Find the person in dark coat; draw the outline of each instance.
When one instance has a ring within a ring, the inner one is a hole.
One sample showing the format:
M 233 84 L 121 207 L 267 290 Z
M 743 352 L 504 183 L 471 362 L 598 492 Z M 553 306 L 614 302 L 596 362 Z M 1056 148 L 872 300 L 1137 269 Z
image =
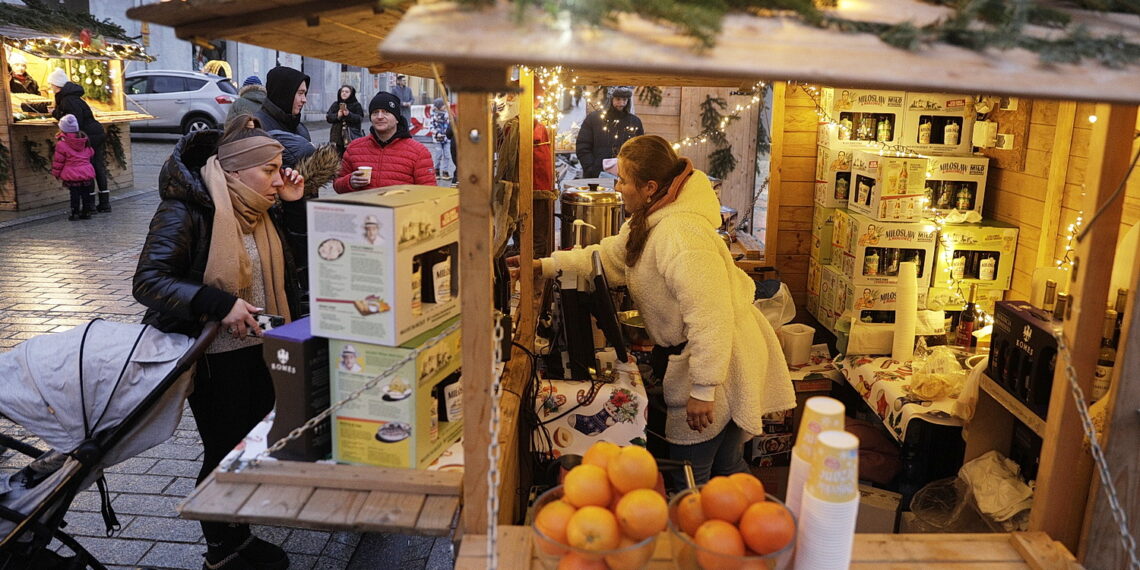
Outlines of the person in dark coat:
M 307 128 L 301 121 L 301 111 L 307 100 L 307 92 L 310 81 L 310 77 L 293 68 L 280 66 L 268 71 L 266 78 L 266 99 L 261 108 L 254 116 L 260 120 L 262 128 L 267 131 L 281 130 L 301 136 L 311 142 L 311 137 Z
M 40 93 L 38 84 L 32 77 L 27 74 L 27 60 L 21 53 L 12 53 L 8 60 L 10 72 L 10 78 L 9 85 L 11 93 L 18 93 L 29 94 L 38 96 Z
M 371 100 L 369 106 L 371 126 L 370 135 L 351 142 L 342 157 L 340 170 L 332 185 L 337 193 L 348 193 L 366 189 L 406 184 L 423 185 L 437 185 L 431 155 L 425 146 L 412 138 L 408 129 L 408 124 L 399 113 L 400 100 L 396 95 L 379 91 Z M 371 174 L 366 174 L 360 170 L 362 166 L 372 167 Z
M 590 113 L 583 122 L 576 141 L 576 154 L 583 171 L 582 178 L 596 178 L 603 171 L 603 159 L 616 157 L 622 145 L 631 138 L 645 134 L 641 119 L 628 110 L 633 91 L 622 86 L 613 90 L 609 103 L 606 108 Z
M 349 85 L 342 85 L 338 92 L 337 100 L 332 104 L 326 114 L 326 121 L 334 126 L 330 130 L 330 140 L 342 155 L 349 142 L 364 135 L 361 125 L 364 117 L 364 110 L 357 98 L 355 88 Z
M 103 125 L 96 120 L 90 107 L 83 99 L 84 91 L 81 86 L 69 80 L 65 71 L 57 67 L 48 77 L 48 82 L 55 94 L 55 107 L 52 114 L 57 120 L 66 115 L 74 115 L 78 122 L 80 130 L 86 134 L 90 145 L 94 151 L 91 161 L 96 174 L 95 179 L 98 189 L 98 202 L 96 208 L 97 212 L 111 212 L 106 165 L 106 135 Z
M 254 315 L 263 312 L 291 319 L 300 318 L 300 288 L 291 251 L 294 243 L 303 242 L 305 229 L 304 178 L 281 164 L 282 146 L 261 129 L 248 127 L 248 120 L 234 120 L 223 133 L 213 129 L 189 134 L 180 141 L 160 173 L 159 185 L 161 201 L 150 225 L 133 281 L 133 296 L 148 309 L 142 321 L 165 331 L 197 336 L 206 320 L 221 321 L 221 330 L 196 370 L 195 389 L 189 401 L 205 449 L 198 479 L 200 483 L 274 406 L 274 388 L 262 355 L 261 332 Z M 207 545 L 205 568 L 288 568 L 288 558 L 282 548 L 252 536 L 248 526 L 203 521 L 202 526 Z
M 245 79 L 238 92 L 238 97 L 231 106 L 226 118 L 227 122 L 235 116 L 243 114 L 256 114 L 262 107 L 266 99 L 266 90 L 259 78 L 255 75 L 251 75 Z

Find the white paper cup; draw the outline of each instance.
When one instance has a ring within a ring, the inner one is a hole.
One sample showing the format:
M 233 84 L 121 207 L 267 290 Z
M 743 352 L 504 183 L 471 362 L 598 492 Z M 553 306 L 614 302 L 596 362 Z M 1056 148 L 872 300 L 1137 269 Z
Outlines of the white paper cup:
M 795 568 L 818 569 L 846 568 L 850 565 L 859 501 L 858 497 L 851 500 L 839 503 L 822 500 L 814 495 L 810 490 L 805 490 L 802 498 L 800 520 L 798 527 Z
M 810 462 L 799 453 L 794 451 L 791 455 L 791 459 L 787 484 L 785 505 L 796 517 L 800 517 L 801 504 L 802 496 L 807 479 L 810 472 Z
M 787 362 L 788 366 L 800 366 L 808 363 L 810 359 L 810 353 L 815 331 L 813 327 L 801 324 L 791 324 L 780 327 L 777 331 L 777 335 Z
M 373 168 L 370 166 L 361 166 L 356 169 L 356 173 L 357 172 L 370 178 Z
M 812 458 L 813 447 L 820 433 L 830 430 L 844 430 L 844 423 L 845 407 L 841 401 L 825 396 L 818 396 L 807 399 L 803 410 L 797 434 L 795 451 L 799 453 L 802 459 L 810 462 Z
M 815 446 L 804 497 L 809 493 L 821 500 L 837 503 L 846 503 L 859 498 L 858 485 L 858 437 L 844 431 L 830 430 L 820 434 Z

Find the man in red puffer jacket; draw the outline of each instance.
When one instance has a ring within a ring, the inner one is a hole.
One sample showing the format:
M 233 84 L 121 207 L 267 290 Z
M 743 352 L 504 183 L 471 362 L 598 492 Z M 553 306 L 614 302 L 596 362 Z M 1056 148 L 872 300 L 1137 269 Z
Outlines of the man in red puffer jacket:
M 411 138 L 407 122 L 400 113 L 400 99 L 391 93 L 378 92 L 369 103 L 369 113 L 371 124 L 370 135 L 356 139 L 347 146 L 342 158 L 340 170 L 334 182 L 334 190 L 339 194 L 374 188 L 405 184 L 436 185 L 433 162 L 427 147 Z M 359 167 L 372 167 L 371 176 L 360 171 Z

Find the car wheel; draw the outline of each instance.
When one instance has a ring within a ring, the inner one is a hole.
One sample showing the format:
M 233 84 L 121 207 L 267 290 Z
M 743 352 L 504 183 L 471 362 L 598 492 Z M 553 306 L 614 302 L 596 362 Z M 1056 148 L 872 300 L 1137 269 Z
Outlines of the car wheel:
M 214 121 L 207 117 L 199 115 L 194 115 L 183 120 L 183 132 L 187 134 L 199 131 L 214 129 L 215 125 Z

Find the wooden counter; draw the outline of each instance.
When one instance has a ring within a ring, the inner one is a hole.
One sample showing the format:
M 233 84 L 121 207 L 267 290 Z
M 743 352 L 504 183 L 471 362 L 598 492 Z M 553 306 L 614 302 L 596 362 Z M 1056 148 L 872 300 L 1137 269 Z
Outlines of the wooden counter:
M 1040 532 L 1004 534 L 856 534 L 851 567 L 872 570 L 911 570 L 916 568 L 1015 569 L 1055 569 L 1080 567 L 1064 546 Z M 508 526 L 499 528 L 499 568 L 542 568 L 540 561 L 533 557 L 532 531 L 529 527 Z M 486 535 L 466 535 L 456 558 L 456 568 L 464 570 L 487 568 Z M 653 557 L 646 568 L 652 569 L 672 569 L 671 540 L 667 533 L 662 533 L 657 543 Z

